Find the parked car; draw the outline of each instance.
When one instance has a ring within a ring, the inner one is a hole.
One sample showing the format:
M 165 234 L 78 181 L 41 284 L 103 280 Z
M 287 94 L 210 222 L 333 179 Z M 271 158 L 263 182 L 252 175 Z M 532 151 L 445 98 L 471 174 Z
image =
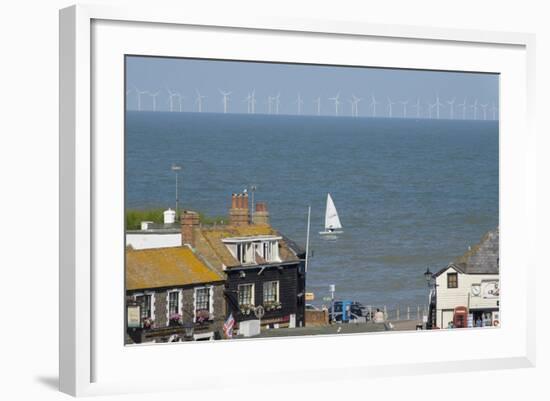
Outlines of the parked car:
M 334 313 L 333 310 L 333 306 L 329 307 L 329 320 L 337 322 L 348 322 L 356 320 L 363 320 L 367 321 L 370 320 L 370 315 L 368 309 L 359 302 L 353 301 L 335 301 L 333 305 L 334 307 Z
M 306 304 L 305 307 L 306 310 L 321 310 L 312 304 Z

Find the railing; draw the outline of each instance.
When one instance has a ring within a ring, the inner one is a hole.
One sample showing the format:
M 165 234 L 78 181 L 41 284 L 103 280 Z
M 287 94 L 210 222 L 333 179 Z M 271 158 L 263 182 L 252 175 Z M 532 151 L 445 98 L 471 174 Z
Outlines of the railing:
M 380 305 L 376 306 L 372 305 L 365 305 L 370 314 L 371 318 L 372 318 L 377 310 L 378 309 L 384 313 L 384 320 L 387 321 L 414 320 L 418 321 L 422 321 L 423 316 L 427 316 L 429 309 L 427 305 L 415 305 Z

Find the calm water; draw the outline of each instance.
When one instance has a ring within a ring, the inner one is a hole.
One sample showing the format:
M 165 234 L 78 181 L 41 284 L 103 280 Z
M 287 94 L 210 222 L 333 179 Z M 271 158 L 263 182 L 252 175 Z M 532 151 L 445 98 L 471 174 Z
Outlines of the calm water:
M 371 119 L 182 113 L 128 112 L 126 140 L 127 168 L 127 208 L 174 207 L 175 178 L 169 167 L 175 162 L 184 166 L 180 196 L 183 207 L 202 211 L 210 215 L 226 215 L 230 202 L 230 193 L 241 191 L 250 184 L 257 184 L 256 200 L 267 200 L 273 226 L 300 243 L 305 244 L 307 205 L 312 205 L 311 257 L 307 280 L 308 290 L 315 292 L 317 301 L 328 294 L 328 284 L 336 284 L 337 297 L 362 301 L 367 304 L 413 305 L 426 303 L 427 292 L 423 273 L 429 264 L 431 271 L 438 270 L 479 240 L 485 232 L 498 225 L 498 123 L 491 121 L 476 122 L 433 120 Z M 323 228 L 326 193 L 331 192 L 345 231 L 337 240 L 324 240 L 318 234 Z

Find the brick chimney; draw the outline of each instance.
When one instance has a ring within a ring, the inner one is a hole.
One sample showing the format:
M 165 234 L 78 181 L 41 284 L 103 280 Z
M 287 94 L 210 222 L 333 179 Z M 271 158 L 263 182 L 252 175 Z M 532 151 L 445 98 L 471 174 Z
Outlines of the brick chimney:
M 266 202 L 257 202 L 256 205 L 252 220 L 253 224 L 264 225 L 269 225 L 269 214 Z
M 245 225 L 249 225 L 249 218 L 248 193 L 242 193 L 240 194 L 232 194 L 231 207 L 229 211 L 229 224 L 238 226 Z
M 194 248 L 195 246 L 195 242 L 196 230 L 199 226 L 199 217 L 198 213 L 191 211 L 184 211 L 181 217 L 181 226 L 182 242 L 182 246 L 188 244 Z

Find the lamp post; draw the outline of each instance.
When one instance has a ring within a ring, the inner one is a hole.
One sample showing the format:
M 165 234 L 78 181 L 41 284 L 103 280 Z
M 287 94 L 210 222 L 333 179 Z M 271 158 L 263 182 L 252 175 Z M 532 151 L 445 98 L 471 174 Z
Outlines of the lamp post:
M 179 207 L 179 203 L 178 184 L 179 180 L 178 179 L 178 174 L 180 170 L 181 172 L 182 167 L 176 164 L 172 164 L 171 169 L 175 174 L 176 179 L 175 183 L 176 195 L 176 205 L 175 207 L 176 219 L 179 219 L 179 212 L 178 214 Z
M 430 295 L 433 277 L 433 273 L 430 271 L 429 266 L 428 266 L 424 275 L 427 284 L 428 290 L 428 316 L 426 317 L 429 317 L 430 313 Z M 426 330 L 430 325 L 431 327 L 431 321 L 429 325 L 429 323 L 427 319 L 426 322 Z
M 252 216 L 254 215 L 255 211 L 254 195 L 257 188 L 256 185 L 252 184 L 250 188 L 251 192 L 251 200 L 252 206 L 251 208 L 252 212 Z

